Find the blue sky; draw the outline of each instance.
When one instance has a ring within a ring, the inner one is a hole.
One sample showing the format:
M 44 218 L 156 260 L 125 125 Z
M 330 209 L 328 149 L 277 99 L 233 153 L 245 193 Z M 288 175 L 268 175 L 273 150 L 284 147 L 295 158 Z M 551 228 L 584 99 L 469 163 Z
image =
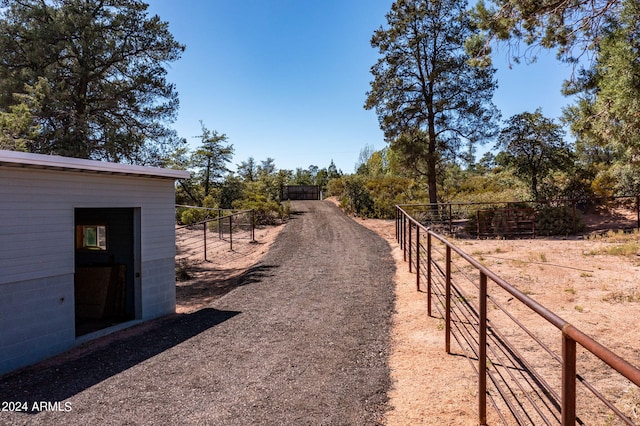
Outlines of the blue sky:
M 367 144 L 379 150 L 386 145 L 374 111 L 366 111 L 363 106 L 372 76 L 369 70 L 378 58 L 377 51 L 369 45 L 373 31 L 386 23 L 385 16 L 392 4 L 392 0 L 148 0 L 149 12 L 168 22 L 173 36 L 187 48 L 180 60 L 170 64 L 168 80 L 176 85 L 180 99 L 180 113 L 172 127 L 194 147 L 198 144 L 201 131 L 200 120 L 211 130 L 226 134 L 235 151 L 231 168 L 250 157 L 259 162 L 271 156 L 279 169 L 307 168 L 311 164 L 324 168 L 333 160 L 337 167 L 347 173 L 353 172 L 360 152 Z M 536 64 L 507 66 L 504 51 L 495 54 L 499 88 L 494 99 L 504 118 L 541 107 L 545 116 L 557 118 L 568 101 L 560 95 L 561 83 L 572 70 L 555 60 L 553 53 L 542 56 Z

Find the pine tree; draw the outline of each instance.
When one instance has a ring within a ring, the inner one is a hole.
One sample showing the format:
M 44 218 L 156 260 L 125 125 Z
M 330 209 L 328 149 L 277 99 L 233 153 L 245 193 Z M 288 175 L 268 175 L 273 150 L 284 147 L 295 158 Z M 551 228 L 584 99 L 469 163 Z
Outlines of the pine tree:
M 46 89 L 37 109 L 32 111 L 33 125 L 39 131 L 27 145 L 28 151 L 95 159 L 147 164 L 156 163 L 179 143 L 177 135 L 165 125 L 174 119 L 178 108 L 178 96 L 173 84 L 167 83 L 165 64 L 177 60 L 184 49 L 169 32 L 167 23 L 147 13 L 148 5 L 139 0 L 1 0 L 0 7 L 0 111 L 8 111 L 17 103 L 15 93 L 26 93 L 27 88 L 44 81 Z
M 371 45 L 379 50 L 381 57 L 371 70 L 374 77 L 365 105 L 366 109 L 375 109 L 381 129 L 404 165 L 418 174 L 427 178 L 430 202 L 437 203 L 437 165 L 442 158 L 457 156 L 461 146 L 486 141 L 496 134 L 499 115 L 491 100 L 496 84 L 493 78 L 495 71 L 486 61 L 483 66 L 472 66 L 464 44 L 476 34 L 466 10 L 467 4 L 464 0 L 400 0 L 395 2 L 387 16 L 387 28 L 381 28 L 374 32 Z

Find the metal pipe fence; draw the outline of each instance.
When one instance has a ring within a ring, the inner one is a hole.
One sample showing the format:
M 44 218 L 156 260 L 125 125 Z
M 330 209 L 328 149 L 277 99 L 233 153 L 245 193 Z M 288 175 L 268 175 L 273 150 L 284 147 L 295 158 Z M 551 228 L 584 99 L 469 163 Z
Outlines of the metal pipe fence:
M 487 425 L 487 408 L 491 407 L 503 424 L 628 424 L 633 425 L 638 413 L 630 413 L 615 405 L 615 395 L 640 386 L 640 370 L 498 276 L 439 234 L 421 224 L 401 207 L 396 206 L 396 237 L 411 272 L 416 272 L 416 288 L 427 292 L 427 314 L 433 317 L 435 310 L 445 323 L 445 352 L 454 353 L 453 342 L 466 357 L 478 378 L 478 424 Z M 594 364 L 605 376 L 617 375 L 616 384 L 602 390 L 585 378 Z M 522 309 L 516 314 L 506 307 L 515 300 L 522 304 Z
M 579 216 L 588 210 L 596 210 L 601 207 L 618 204 L 625 205 L 634 212 L 634 217 L 626 220 L 620 224 L 620 228 L 635 228 L 640 229 L 640 195 L 630 196 L 604 197 L 583 199 L 561 199 L 537 201 L 508 201 L 424 204 L 402 204 L 397 206 L 403 209 L 417 221 L 423 225 L 431 227 L 435 231 L 451 234 L 462 232 L 468 232 L 480 237 L 500 235 L 515 236 L 535 236 L 537 232 L 536 227 L 536 211 L 546 207 L 565 207 L 571 212 L 573 219 L 573 228 L 575 233 L 580 222 Z M 589 232 L 598 230 L 597 225 L 587 226 Z
M 255 241 L 255 214 L 253 210 L 242 210 L 233 212 L 193 223 L 176 227 L 176 261 L 190 260 L 211 261 L 213 252 L 224 247 L 233 250 L 234 241 L 246 240 L 250 242 Z

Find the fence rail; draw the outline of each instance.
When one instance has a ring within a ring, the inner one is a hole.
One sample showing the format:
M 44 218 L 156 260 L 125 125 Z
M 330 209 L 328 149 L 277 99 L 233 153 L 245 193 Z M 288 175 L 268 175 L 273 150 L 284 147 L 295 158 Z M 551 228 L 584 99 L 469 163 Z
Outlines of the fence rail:
M 611 389 L 604 391 L 598 389 L 577 371 L 577 347 L 583 348 L 593 361 L 599 360 L 605 363 L 610 372 L 621 376 L 617 392 L 640 387 L 640 370 L 585 334 L 577 328 L 508 283 L 450 242 L 409 215 L 401 206 L 396 206 L 396 237 L 402 249 L 410 271 L 416 273 L 416 287 L 418 291 L 425 287 L 427 295 L 427 315 L 432 316 L 434 306 L 445 323 L 445 351 L 452 354 L 452 338 L 464 353 L 478 377 L 478 420 L 481 425 L 487 424 L 487 408 L 489 403 L 503 424 L 557 424 L 568 425 L 594 423 L 593 416 L 600 418 L 611 413 L 623 424 L 634 424 L 630 414 L 624 412 L 611 401 Z M 577 383 L 582 385 L 581 391 L 600 402 L 604 409 L 580 405 L 584 412 L 577 413 Z M 521 302 L 534 319 L 527 318 L 534 326 L 505 308 L 514 299 Z M 533 352 L 547 354 L 545 362 L 530 359 Z
M 210 218 L 191 224 L 176 227 L 176 261 L 195 260 L 207 261 L 211 260 L 210 253 L 222 246 L 228 246 L 229 250 L 233 250 L 234 240 L 244 239 L 253 242 L 255 238 L 255 214 L 253 210 L 243 210 L 234 212 L 216 217 Z
M 585 199 L 564 199 L 537 201 L 524 201 L 520 202 L 508 201 L 456 203 L 418 204 L 401 204 L 397 206 L 405 209 L 416 221 L 437 231 L 453 234 L 461 232 L 467 232 L 482 237 L 498 235 L 515 236 L 524 236 L 535 235 L 537 231 L 535 227 L 536 211 L 542 207 L 557 207 L 564 206 L 572 212 L 574 232 L 576 231 L 580 215 L 588 210 L 617 203 L 625 205 L 634 212 L 633 218 L 627 218 L 620 223 L 621 228 L 640 228 L 640 196 L 605 197 Z M 597 225 L 587 226 L 588 230 L 595 231 L 599 229 Z M 476 223 L 469 228 L 469 221 L 472 217 Z

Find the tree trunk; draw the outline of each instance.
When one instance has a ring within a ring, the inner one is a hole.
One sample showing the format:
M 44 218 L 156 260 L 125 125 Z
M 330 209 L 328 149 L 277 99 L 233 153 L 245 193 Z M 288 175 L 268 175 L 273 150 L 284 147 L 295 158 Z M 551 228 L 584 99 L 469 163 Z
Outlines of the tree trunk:
M 432 205 L 434 210 L 437 210 L 437 171 L 436 167 L 437 163 L 436 148 L 436 144 L 437 140 L 435 128 L 435 113 L 429 110 L 428 125 L 428 146 L 427 169 L 427 176 L 429 197 L 429 201 Z
M 210 182 L 211 162 L 211 158 L 209 155 L 207 158 L 207 164 L 205 172 L 205 180 L 204 185 L 205 183 L 205 197 L 209 195 L 210 186 Z

